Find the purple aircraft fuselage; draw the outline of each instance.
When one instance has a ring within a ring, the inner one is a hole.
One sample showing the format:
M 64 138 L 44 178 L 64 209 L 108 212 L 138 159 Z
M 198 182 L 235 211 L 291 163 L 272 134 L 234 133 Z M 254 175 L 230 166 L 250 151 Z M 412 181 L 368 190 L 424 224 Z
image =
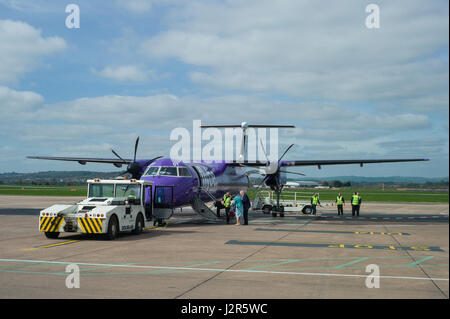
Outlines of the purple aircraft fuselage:
M 211 197 L 206 194 L 208 193 L 220 200 L 226 191 L 236 195 L 241 190 L 246 190 L 249 186 L 249 180 L 242 167 L 230 166 L 223 162 L 215 162 L 211 163 L 205 162 L 197 162 L 187 163 L 180 161 L 176 161 L 169 158 L 161 158 L 153 162 L 149 165 L 145 166 L 146 160 L 138 161 L 141 165 L 142 169 L 142 175 L 140 179 L 150 181 L 154 183 L 154 194 L 158 187 L 173 186 L 173 207 L 177 207 L 189 205 L 193 202 L 195 196 L 199 196 L 206 201 L 211 201 Z

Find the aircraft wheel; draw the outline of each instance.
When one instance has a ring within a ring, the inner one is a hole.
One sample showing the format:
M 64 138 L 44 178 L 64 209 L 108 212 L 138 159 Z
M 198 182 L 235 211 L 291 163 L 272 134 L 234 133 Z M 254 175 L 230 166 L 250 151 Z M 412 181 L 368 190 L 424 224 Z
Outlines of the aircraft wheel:
M 165 225 L 164 219 L 160 218 L 157 219 L 156 218 L 153 224 L 155 226 L 156 226 L 160 227 Z
M 303 214 L 307 214 L 308 215 L 312 214 L 312 207 L 310 206 L 305 206 L 302 210 Z
M 271 206 L 269 205 L 264 205 L 262 208 L 262 212 L 265 214 L 269 214 L 271 210 Z
M 59 232 L 45 232 L 45 236 L 50 239 L 54 239 L 58 238 L 59 234 Z

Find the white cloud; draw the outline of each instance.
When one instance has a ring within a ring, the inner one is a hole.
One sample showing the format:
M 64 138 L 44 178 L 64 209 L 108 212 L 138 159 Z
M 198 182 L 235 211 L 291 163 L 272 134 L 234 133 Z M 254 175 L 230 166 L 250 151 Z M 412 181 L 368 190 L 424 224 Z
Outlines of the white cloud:
M 16 91 L 4 86 L 0 86 L 0 123 L 6 123 L 12 120 L 24 120 L 29 118 L 30 112 L 36 111 L 37 107 L 42 105 L 45 99 L 40 95 L 34 92 L 28 91 Z
M 147 96 L 128 96 L 112 95 L 89 98 L 85 98 L 45 105 L 35 113 L 36 120 L 59 120 L 69 123 L 91 123 L 120 122 L 123 127 L 133 127 L 141 125 L 153 129 L 171 129 L 178 126 L 191 128 L 193 119 L 202 119 L 205 124 L 228 124 L 232 122 L 238 123 L 245 121 L 255 124 L 277 123 L 281 124 L 294 122 L 302 128 L 327 129 L 331 127 L 349 131 L 366 129 L 370 127 L 377 131 L 384 130 L 387 134 L 402 131 L 427 129 L 431 125 L 428 117 L 420 114 L 387 112 L 374 114 L 370 111 L 358 110 L 339 103 L 331 104 L 309 103 L 297 103 L 282 101 L 273 101 L 262 98 L 242 95 L 230 95 L 214 97 L 204 97 L 192 96 L 178 97 L 167 93 Z M 347 126 L 336 123 L 351 123 Z
M 176 59 L 194 67 L 190 74 L 192 80 L 203 85 L 235 90 L 245 90 L 269 93 L 281 93 L 296 97 L 348 101 L 381 101 L 417 97 L 428 98 L 445 93 L 448 86 L 448 62 L 434 57 L 436 53 L 448 48 L 448 14 L 441 8 L 449 5 L 443 2 L 428 4 L 425 9 L 422 1 L 395 2 L 381 0 L 378 4 L 381 8 L 381 29 L 371 31 L 365 27 L 365 4 L 359 1 L 347 1 L 344 6 L 341 2 L 257 1 L 234 2 L 192 0 L 168 14 L 169 29 L 143 41 L 141 49 L 149 58 Z M 201 71 L 195 71 L 195 67 L 199 67 Z
M 116 0 L 117 5 L 122 8 L 126 9 L 134 13 L 144 13 L 150 11 L 151 8 L 154 1 L 150 0 Z
M 405 143 L 409 147 L 398 148 L 395 141 L 404 140 L 403 135 L 410 136 L 414 132 L 424 132 L 430 124 L 426 116 L 407 113 L 389 114 L 373 114 L 369 111 L 357 110 L 337 103 L 324 105 L 308 103 L 296 103 L 281 101 L 269 101 L 263 98 L 240 95 L 224 96 L 209 98 L 194 96 L 185 97 L 163 94 L 140 97 L 115 95 L 84 98 L 51 104 L 42 104 L 42 97 L 29 92 L 13 92 L 2 90 L 4 96 L 16 97 L 16 104 L 21 106 L 20 123 L 6 123 L 6 129 L 0 133 L 1 139 L 27 150 L 27 155 L 114 157 L 108 148 L 112 147 L 124 157 L 132 157 L 134 142 L 137 136 L 141 136 L 141 141 L 138 156 L 142 158 L 169 154 L 170 147 L 175 143 L 169 141 L 170 131 L 178 126 L 192 130 L 192 120 L 201 119 L 203 124 L 227 124 L 245 121 L 255 124 L 294 124 L 298 128 L 279 131 L 280 142 L 279 153 L 290 143 L 297 144 L 287 158 L 291 159 L 370 158 L 391 157 L 395 155 L 410 156 L 445 155 L 442 146 L 436 145 L 414 147 L 414 143 Z M 449 137 L 443 137 L 444 144 Z M 98 167 L 105 170 L 109 167 Z
M 23 74 L 35 68 L 38 64 L 39 57 L 57 52 L 66 48 L 66 43 L 62 38 L 56 37 L 42 37 L 40 30 L 36 29 L 28 24 L 23 22 L 8 20 L 0 20 L 0 83 L 5 83 L 15 81 Z
M 99 71 L 93 69 L 92 72 L 97 75 L 101 77 L 107 78 L 120 81 L 125 81 L 142 82 L 146 81 L 150 78 L 155 78 L 155 73 L 148 71 L 146 71 L 139 67 L 134 65 L 125 65 L 123 66 L 118 66 L 116 67 L 112 66 L 108 66 L 103 69 Z
M 0 0 L 0 4 L 2 4 L 10 8 L 18 11 L 29 12 L 35 12 L 40 13 L 44 12 L 49 11 L 49 9 L 46 5 L 48 4 L 48 0 L 35 0 L 31 1 L 27 0 Z

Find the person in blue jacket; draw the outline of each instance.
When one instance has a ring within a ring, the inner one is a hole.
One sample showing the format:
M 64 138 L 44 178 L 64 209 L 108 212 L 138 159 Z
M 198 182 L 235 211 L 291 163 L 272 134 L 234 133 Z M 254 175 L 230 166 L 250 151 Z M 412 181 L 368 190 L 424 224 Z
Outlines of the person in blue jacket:
M 236 195 L 234 199 L 235 211 L 236 221 L 236 225 L 241 225 L 241 219 L 243 216 L 244 208 L 242 199 L 241 194 L 237 195 Z

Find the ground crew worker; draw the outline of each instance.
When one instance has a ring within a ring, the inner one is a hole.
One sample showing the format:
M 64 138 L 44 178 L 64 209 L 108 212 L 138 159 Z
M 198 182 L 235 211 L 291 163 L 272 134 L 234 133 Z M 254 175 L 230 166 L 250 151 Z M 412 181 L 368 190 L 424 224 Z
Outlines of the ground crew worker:
M 133 203 L 135 203 L 137 198 L 136 194 L 137 193 L 133 190 L 132 189 L 127 197 L 127 200 L 128 204 Z
M 340 192 L 337 196 L 336 200 L 336 204 L 338 211 L 338 215 L 343 215 L 343 205 L 345 205 L 345 201 L 343 196 L 342 196 Z
M 360 199 L 357 192 L 355 192 L 352 196 L 351 202 L 352 206 L 352 216 L 356 216 L 355 215 L 359 216 L 359 209 Z
M 319 205 L 320 205 L 319 197 L 318 193 L 314 193 L 311 199 L 312 211 L 312 215 L 316 215 L 316 206 Z
M 231 205 L 231 199 L 232 201 L 231 194 L 228 192 L 227 191 L 223 198 L 223 204 L 225 208 L 226 220 L 227 225 L 229 222 L 230 216 L 229 216 Z
M 357 215 L 358 217 L 359 215 L 360 209 L 362 200 L 360 195 L 361 194 L 357 193 L 358 200 Z

